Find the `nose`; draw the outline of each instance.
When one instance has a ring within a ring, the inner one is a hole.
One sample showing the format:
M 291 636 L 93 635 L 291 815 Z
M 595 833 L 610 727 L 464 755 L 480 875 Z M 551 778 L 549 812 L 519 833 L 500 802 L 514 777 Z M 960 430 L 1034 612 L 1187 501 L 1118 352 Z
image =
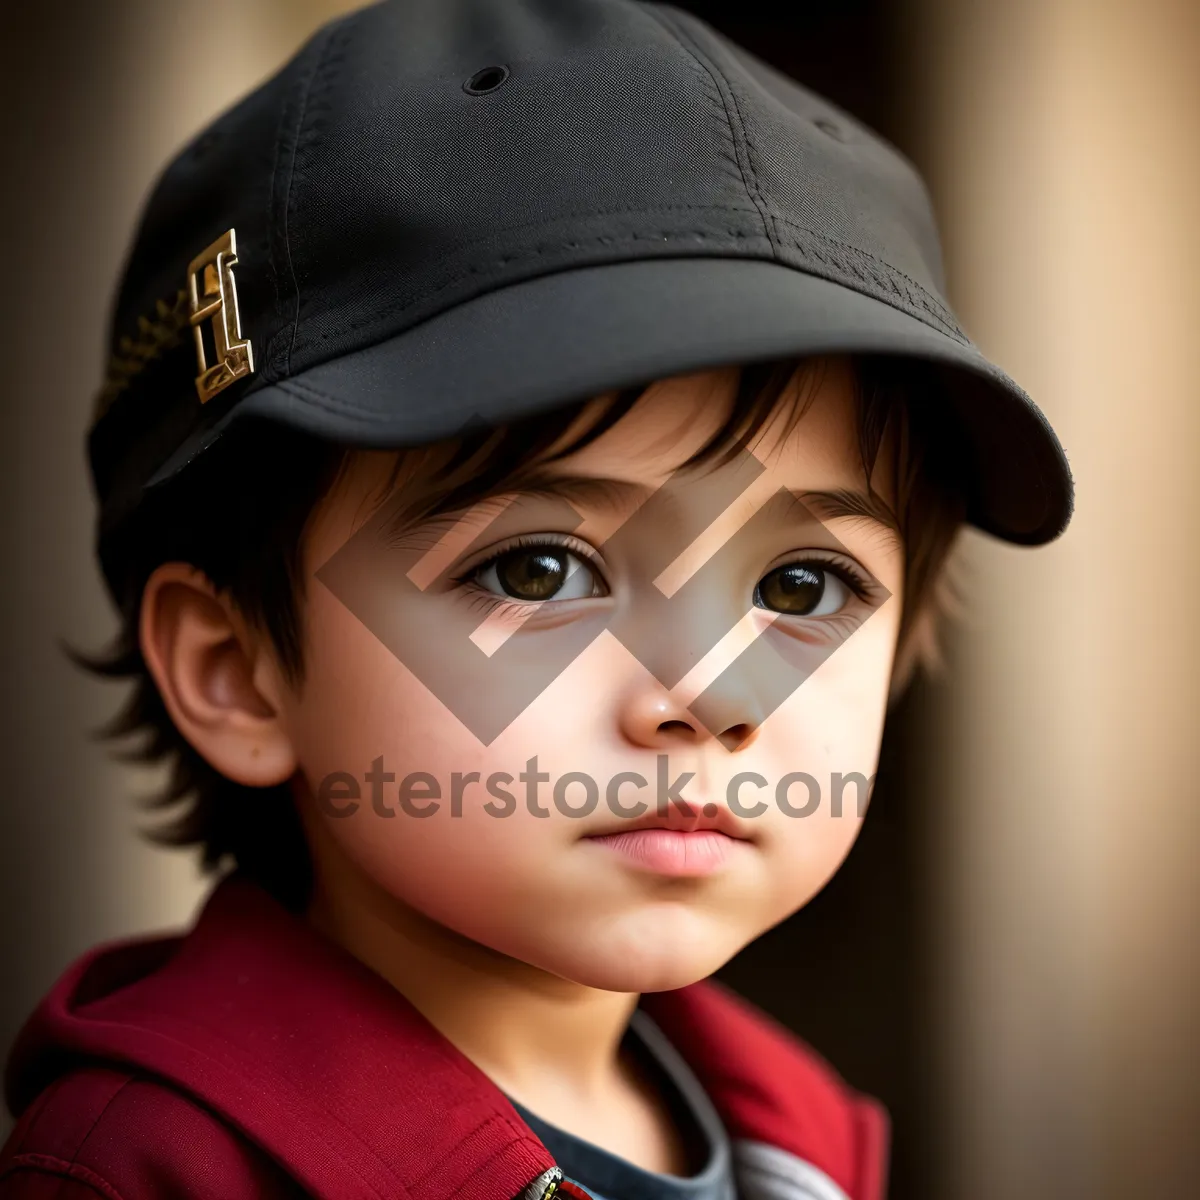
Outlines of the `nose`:
M 618 722 L 623 736 L 636 746 L 657 750 L 664 750 L 697 744 L 714 737 L 731 752 L 748 747 L 755 740 L 761 721 L 754 718 L 750 705 L 730 703 L 728 696 L 723 704 L 706 706 L 708 721 L 703 722 L 656 680 L 649 680 L 633 688 L 622 700 Z

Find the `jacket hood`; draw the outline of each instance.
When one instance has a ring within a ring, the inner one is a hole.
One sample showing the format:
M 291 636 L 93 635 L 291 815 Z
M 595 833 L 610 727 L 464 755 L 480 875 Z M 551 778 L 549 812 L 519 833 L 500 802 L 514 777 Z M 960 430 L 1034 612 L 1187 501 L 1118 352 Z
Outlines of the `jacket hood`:
M 149 1074 L 200 1102 L 283 1165 L 307 1192 L 345 1197 L 421 1196 L 425 1200 L 489 1200 L 514 1195 L 554 1166 L 552 1157 L 496 1086 L 385 981 L 291 914 L 257 886 L 234 876 L 218 885 L 192 930 L 184 936 L 138 939 L 98 948 L 70 967 L 28 1021 L 14 1047 L 5 1078 L 7 1104 L 18 1117 L 49 1084 L 83 1063 L 103 1062 Z M 704 983 L 643 998 L 643 1005 L 697 1074 L 734 1139 L 803 1160 L 856 1200 L 882 1196 L 887 1121 L 877 1103 L 851 1092 L 819 1057 L 718 985 Z

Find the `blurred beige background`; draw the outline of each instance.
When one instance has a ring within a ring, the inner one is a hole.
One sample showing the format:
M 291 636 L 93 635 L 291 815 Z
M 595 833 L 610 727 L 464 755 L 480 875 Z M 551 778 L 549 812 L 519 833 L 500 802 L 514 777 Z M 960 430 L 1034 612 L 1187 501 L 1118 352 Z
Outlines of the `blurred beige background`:
M 1038 399 L 1061 434 L 1077 475 L 1078 517 L 1061 542 L 1034 554 L 973 537 L 968 548 L 971 617 L 944 697 L 932 852 L 930 1074 L 939 1161 L 929 1169 L 941 1196 L 980 1199 L 1179 1197 L 1198 1194 L 1197 871 L 1199 791 L 1192 759 L 1200 704 L 1195 604 L 1200 558 L 1200 7 L 1188 0 L 907 0 L 896 24 L 919 150 L 943 223 L 954 301 L 975 339 Z M 115 628 L 90 559 L 90 505 L 80 439 L 102 358 L 104 307 L 141 199 L 155 172 L 196 127 L 271 71 L 322 19 L 355 5 L 324 0 L 133 0 L 84 6 L 49 2 L 21 13 L 18 34 L 4 38 L 5 157 L 3 326 L 8 336 L 0 457 L 5 767 L 9 777 L 0 848 L 0 901 L 6 914 L 0 1046 L 67 960 L 101 938 L 185 921 L 204 891 L 189 857 L 148 848 L 132 837 L 129 795 L 149 792 L 154 780 L 111 762 L 86 733 L 113 711 L 114 690 L 81 678 L 57 650 L 58 637 L 94 648 Z M 54 44 L 56 76 L 73 84 L 38 93 L 39 121 L 26 122 L 21 55 Z
M 956 1196 L 1167 1196 L 1198 1194 L 1195 1127 L 1200 1113 L 1197 1022 L 1197 834 L 1200 794 L 1195 768 L 1200 635 L 1193 606 L 1200 569 L 1200 116 L 1200 7 L 1185 0 L 1005 0 L 928 0 L 920 19 L 936 40 L 922 88 L 933 187 L 943 216 L 954 298 L 970 330 L 1042 403 L 1067 448 L 1077 481 L 1077 518 L 1062 542 L 1034 556 L 983 542 L 973 545 L 975 620 L 951 725 L 958 740 L 945 819 L 940 933 L 946 950 L 945 1041 L 947 1144 L 956 1150 Z

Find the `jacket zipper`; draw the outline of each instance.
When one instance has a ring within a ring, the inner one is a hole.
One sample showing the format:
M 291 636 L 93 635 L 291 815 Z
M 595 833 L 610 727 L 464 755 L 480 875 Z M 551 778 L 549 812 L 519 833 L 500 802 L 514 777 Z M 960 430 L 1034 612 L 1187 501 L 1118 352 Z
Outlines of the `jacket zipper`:
M 519 1195 L 515 1200 L 551 1200 L 559 1190 L 563 1177 L 561 1169 L 556 1166 L 545 1171 L 531 1182 Z
M 561 1169 L 556 1166 L 545 1171 L 530 1183 L 515 1200 L 576 1200 L 580 1198 L 588 1200 L 590 1194 L 583 1189 L 564 1180 Z

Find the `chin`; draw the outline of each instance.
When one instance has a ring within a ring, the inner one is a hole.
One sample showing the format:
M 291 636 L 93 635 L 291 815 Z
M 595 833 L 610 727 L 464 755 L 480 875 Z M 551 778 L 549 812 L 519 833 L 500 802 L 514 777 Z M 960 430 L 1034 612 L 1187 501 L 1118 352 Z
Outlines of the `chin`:
M 557 975 L 587 987 L 623 993 L 641 993 L 671 990 L 687 986 L 706 978 L 722 967 L 749 941 L 751 937 L 731 938 L 729 929 L 704 928 L 709 922 L 694 922 L 691 929 L 638 930 L 634 936 L 599 938 L 582 934 L 566 953 L 552 954 L 537 964 Z

